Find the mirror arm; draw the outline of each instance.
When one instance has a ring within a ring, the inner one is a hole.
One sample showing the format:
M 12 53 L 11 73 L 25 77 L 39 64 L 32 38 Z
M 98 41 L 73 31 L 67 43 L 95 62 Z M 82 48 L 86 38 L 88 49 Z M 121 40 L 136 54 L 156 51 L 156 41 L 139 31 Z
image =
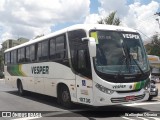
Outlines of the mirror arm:
M 89 41 L 89 38 L 88 37 L 84 37 L 83 39 L 82 37 L 82 41 Z

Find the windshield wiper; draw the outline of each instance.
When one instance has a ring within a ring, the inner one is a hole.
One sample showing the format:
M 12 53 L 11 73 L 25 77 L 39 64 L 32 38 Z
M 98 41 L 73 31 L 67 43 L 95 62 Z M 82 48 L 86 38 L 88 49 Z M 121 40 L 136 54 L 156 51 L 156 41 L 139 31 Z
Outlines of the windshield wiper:
M 131 58 L 132 59 L 142 74 L 144 75 L 144 73 L 141 67 L 140 66 L 130 53 L 126 44 L 124 45 L 123 43 L 122 46 L 126 55 L 127 59 L 128 57 L 131 62 Z M 130 66 L 130 62 L 128 62 L 129 64 Z M 130 73 L 130 68 L 129 71 Z
M 133 58 L 132 59 L 135 63 L 143 75 L 144 75 L 144 73 L 142 69 L 135 59 L 134 59 L 132 55 L 130 55 L 131 57 L 129 58 Z

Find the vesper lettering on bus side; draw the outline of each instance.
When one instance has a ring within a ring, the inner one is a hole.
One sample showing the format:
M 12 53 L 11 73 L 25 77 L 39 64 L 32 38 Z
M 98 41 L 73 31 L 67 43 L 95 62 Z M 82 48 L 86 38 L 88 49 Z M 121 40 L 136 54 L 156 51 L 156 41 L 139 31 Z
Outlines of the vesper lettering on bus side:
M 49 66 L 32 66 L 31 68 L 32 74 L 49 74 Z

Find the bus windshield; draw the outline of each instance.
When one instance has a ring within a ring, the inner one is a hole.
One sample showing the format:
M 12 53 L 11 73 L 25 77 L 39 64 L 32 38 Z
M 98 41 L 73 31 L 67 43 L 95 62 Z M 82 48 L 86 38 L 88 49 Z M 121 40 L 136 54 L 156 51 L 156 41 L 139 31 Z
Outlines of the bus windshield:
M 140 35 L 137 33 L 128 32 L 116 31 L 93 31 L 89 34 L 91 34 L 91 37 L 93 37 L 96 39 L 97 47 L 97 53 L 95 59 L 94 57 L 94 61 L 95 69 L 99 72 L 107 74 L 136 74 L 143 73 L 149 70 L 149 68 L 147 58 L 142 42 Z

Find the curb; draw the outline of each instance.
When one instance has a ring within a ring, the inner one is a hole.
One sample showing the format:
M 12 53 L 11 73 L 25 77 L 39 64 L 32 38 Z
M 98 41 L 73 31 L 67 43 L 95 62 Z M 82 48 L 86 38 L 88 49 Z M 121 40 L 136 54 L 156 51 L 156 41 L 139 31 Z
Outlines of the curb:
M 0 79 L 0 83 L 5 83 L 5 80 L 4 79 Z
M 158 94 L 158 96 L 154 98 L 156 98 L 160 100 L 160 94 Z

